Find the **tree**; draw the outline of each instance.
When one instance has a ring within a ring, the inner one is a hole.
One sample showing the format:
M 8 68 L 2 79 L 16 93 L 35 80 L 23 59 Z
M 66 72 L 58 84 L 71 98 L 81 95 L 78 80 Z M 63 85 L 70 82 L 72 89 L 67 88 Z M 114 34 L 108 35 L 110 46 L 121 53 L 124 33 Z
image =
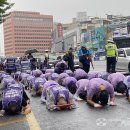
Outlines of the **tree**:
M 9 14 L 7 13 L 5 12 L 10 9 L 14 4 L 15 3 L 8 3 L 7 0 L 0 0 L 0 25 L 3 21 L 3 17 L 7 16 Z

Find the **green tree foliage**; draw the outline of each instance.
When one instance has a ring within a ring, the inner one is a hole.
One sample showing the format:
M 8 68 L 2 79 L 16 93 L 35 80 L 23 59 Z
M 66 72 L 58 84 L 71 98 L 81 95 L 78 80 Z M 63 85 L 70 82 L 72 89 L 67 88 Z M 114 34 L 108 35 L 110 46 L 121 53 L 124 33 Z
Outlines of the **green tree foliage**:
M 3 21 L 3 17 L 7 16 L 8 14 L 7 12 L 6 14 L 7 10 L 8 10 L 15 4 L 13 3 L 8 3 L 7 0 L 0 0 L 0 23 L 4 22 Z

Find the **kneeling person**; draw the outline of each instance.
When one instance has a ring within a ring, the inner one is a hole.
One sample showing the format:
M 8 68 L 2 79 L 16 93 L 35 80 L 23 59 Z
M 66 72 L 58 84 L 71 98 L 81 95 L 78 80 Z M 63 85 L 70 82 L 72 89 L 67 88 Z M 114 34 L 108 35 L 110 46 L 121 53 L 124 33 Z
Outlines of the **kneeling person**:
M 115 94 L 119 96 L 124 96 L 126 92 L 127 88 L 127 87 L 123 81 L 124 81 L 125 77 L 122 73 L 116 72 L 118 73 L 113 73 L 108 76 L 108 81 L 113 85 L 114 89 L 114 90 L 116 93 Z
M 73 101 L 72 95 L 70 94 L 69 90 L 64 87 L 60 86 L 54 86 L 49 88 L 48 88 L 46 92 L 47 92 L 46 97 L 47 95 L 46 100 L 47 100 L 46 103 L 48 110 L 55 110 L 68 109 L 66 108 L 71 109 L 75 107 L 75 105 Z
M 87 98 L 87 92 L 89 85 L 89 80 L 87 79 L 82 79 L 76 82 L 76 84 L 77 90 L 74 96 L 75 100 L 80 100 L 78 101 L 82 100 L 86 100 Z
M 31 92 L 31 96 L 41 96 L 41 95 L 43 88 L 44 84 L 46 81 L 47 80 L 42 78 L 38 77 L 40 78 L 36 78 L 32 86 Z
M 14 115 L 19 113 L 22 112 L 25 114 L 29 114 L 27 113 L 31 112 L 31 108 L 30 107 L 27 103 L 25 99 L 24 99 L 22 95 L 23 95 L 21 89 L 15 88 L 7 88 L 9 89 L 5 89 L 3 92 L 3 97 L 1 102 L 0 100 L 0 109 L 1 111 L 0 116 L 2 116 L 6 113 L 7 114 Z
M 103 106 L 108 104 L 109 94 L 110 96 L 110 105 L 115 105 L 114 100 L 115 99 L 114 90 L 113 86 L 108 82 L 100 78 L 93 78 L 95 79 L 91 79 L 89 82 L 89 87 L 87 93 L 87 103 L 92 106 L 98 108 L 102 107 Z

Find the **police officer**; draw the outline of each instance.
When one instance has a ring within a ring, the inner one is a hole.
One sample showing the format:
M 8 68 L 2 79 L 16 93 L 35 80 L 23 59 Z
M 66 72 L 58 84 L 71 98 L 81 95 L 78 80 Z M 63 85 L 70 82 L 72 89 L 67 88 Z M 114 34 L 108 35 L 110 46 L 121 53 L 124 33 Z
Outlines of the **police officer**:
M 113 39 L 112 41 L 112 39 L 108 39 L 110 40 L 107 40 L 107 44 L 105 46 L 106 53 L 107 67 L 107 72 L 109 73 L 112 72 L 110 73 L 115 73 L 116 59 L 117 53 L 116 49 L 117 50 L 116 44 L 115 46 Z

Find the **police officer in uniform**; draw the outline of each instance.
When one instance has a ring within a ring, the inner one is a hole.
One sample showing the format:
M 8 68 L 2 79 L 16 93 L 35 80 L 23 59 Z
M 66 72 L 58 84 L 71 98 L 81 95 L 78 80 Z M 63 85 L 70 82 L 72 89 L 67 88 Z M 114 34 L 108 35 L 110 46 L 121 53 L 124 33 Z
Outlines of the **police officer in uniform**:
M 116 45 L 115 45 L 113 40 L 112 39 L 108 39 L 110 40 L 107 40 L 107 44 L 105 46 L 106 53 L 107 67 L 107 72 L 110 73 L 115 73 L 116 59 L 117 53 L 117 49 Z

